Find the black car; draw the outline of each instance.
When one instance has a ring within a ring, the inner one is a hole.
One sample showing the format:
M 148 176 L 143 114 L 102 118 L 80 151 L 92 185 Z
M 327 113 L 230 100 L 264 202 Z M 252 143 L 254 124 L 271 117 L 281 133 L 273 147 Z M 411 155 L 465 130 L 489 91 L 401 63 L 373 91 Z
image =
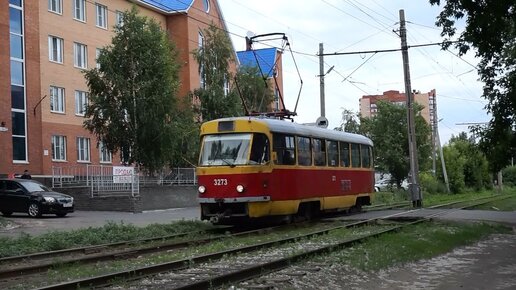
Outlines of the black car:
M 9 216 L 14 212 L 25 212 L 32 217 L 39 217 L 43 214 L 55 214 L 59 217 L 63 217 L 74 211 L 74 202 L 73 197 L 53 191 L 37 181 L 25 179 L 0 179 L 0 212 L 5 216 Z

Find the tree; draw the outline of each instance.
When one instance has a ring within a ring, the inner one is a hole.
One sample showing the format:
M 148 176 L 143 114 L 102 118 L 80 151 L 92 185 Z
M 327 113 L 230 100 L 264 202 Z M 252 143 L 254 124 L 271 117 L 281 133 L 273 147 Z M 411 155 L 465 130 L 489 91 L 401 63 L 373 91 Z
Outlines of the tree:
M 136 163 L 151 172 L 162 168 L 166 161 L 171 160 L 175 147 L 170 145 L 175 143 L 175 137 L 178 133 L 175 96 L 179 83 L 177 74 L 179 67 L 176 60 L 176 50 L 161 27 L 154 21 L 138 15 L 138 10 L 134 6 L 131 11 L 123 12 L 123 25 L 115 26 L 112 42 L 109 46 L 102 48 L 97 61 L 99 66 L 84 72 L 90 94 L 89 104 L 86 109 L 84 127 L 96 135 L 98 141 L 102 142 L 112 152 L 120 151 L 121 159 L 125 164 Z
M 473 188 L 479 190 L 489 187 L 491 183 L 490 179 L 488 163 L 487 159 L 480 149 L 474 138 L 469 138 L 464 131 L 457 136 L 452 136 L 448 144 L 443 147 L 443 154 L 445 158 L 448 175 L 452 191 L 457 192 L 461 190 L 465 187 Z M 438 168 L 439 172 L 442 169 Z
M 471 49 L 475 49 L 476 55 L 480 60 L 478 71 L 480 78 L 484 83 L 483 95 L 490 103 L 485 107 L 493 117 L 485 128 L 477 127 L 473 130 L 480 139 L 480 146 L 486 155 L 492 158 L 491 168 L 496 173 L 507 164 L 514 155 L 516 147 L 516 134 L 515 130 L 516 120 L 516 1 L 490 0 L 483 1 L 467 0 L 429 0 L 432 5 L 439 5 L 444 2 L 443 10 L 438 17 L 436 24 L 443 29 L 441 35 L 450 40 L 458 33 L 455 25 L 457 20 L 465 18 L 466 28 L 459 34 L 455 47 L 459 49 L 459 54 L 463 55 Z M 446 49 L 452 44 L 448 42 L 442 47 Z
M 241 102 L 234 90 L 229 90 L 229 83 L 232 78 L 232 74 L 229 70 L 230 64 L 234 62 L 234 52 L 227 34 L 222 30 L 211 24 L 208 28 L 203 30 L 204 41 L 201 47 L 193 51 L 194 59 L 199 63 L 199 73 L 204 84 L 201 88 L 194 90 L 193 94 L 200 100 L 195 109 L 198 115 L 203 121 L 207 121 L 219 118 L 242 115 Z
M 262 77 L 259 68 L 255 66 L 240 66 L 237 72 L 236 79 L 235 93 L 240 93 L 246 105 L 249 112 L 265 112 L 269 111 L 271 105 L 274 100 L 274 93 L 272 89 Z
M 342 113 L 342 122 L 340 126 L 333 129 L 339 131 L 343 131 L 353 133 L 360 133 L 360 127 L 359 118 L 360 118 L 359 114 L 347 109 L 342 108 L 343 112 Z
M 370 118 L 361 118 L 361 131 L 373 141 L 375 148 L 375 165 L 381 171 L 388 172 L 399 188 L 402 182 L 408 175 L 410 166 L 409 161 L 408 131 L 407 126 L 407 109 L 406 105 L 399 105 L 387 102 L 378 102 L 377 105 L 378 110 L 377 115 Z M 418 112 L 422 111 L 422 106 L 414 105 L 415 112 L 416 138 L 418 154 L 419 169 L 423 170 L 429 166 L 431 149 L 430 144 L 430 127 Z

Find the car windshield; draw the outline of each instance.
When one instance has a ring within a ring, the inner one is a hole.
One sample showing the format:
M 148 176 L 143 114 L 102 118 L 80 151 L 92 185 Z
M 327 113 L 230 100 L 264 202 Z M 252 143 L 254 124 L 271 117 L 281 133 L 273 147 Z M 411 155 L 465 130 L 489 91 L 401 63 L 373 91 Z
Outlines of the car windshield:
M 215 166 L 226 165 L 231 166 L 248 164 L 249 149 L 250 149 L 251 134 L 247 133 L 248 134 L 232 134 L 210 135 L 205 136 L 203 140 L 203 149 L 201 153 L 200 162 L 200 166 Z
M 50 189 L 49 189 L 45 186 L 39 183 L 30 181 L 31 182 L 22 182 L 21 184 L 25 187 L 27 191 L 32 192 L 51 191 Z

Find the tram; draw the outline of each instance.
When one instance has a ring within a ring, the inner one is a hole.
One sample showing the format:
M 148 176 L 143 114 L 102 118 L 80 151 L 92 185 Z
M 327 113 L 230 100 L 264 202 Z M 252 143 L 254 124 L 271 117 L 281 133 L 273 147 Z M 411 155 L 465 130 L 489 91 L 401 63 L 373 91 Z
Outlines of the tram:
M 198 199 L 201 209 L 201 220 L 209 220 L 215 224 L 237 224 L 264 218 L 307 219 L 324 212 L 340 211 L 357 209 L 370 204 L 374 190 L 374 171 L 372 159 L 373 142 L 365 136 L 306 125 L 278 119 L 255 117 L 235 117 L 214 120 L 204 123 L 201 127 L 201 147 L 198 166 L 196 170 L 198 181 Z

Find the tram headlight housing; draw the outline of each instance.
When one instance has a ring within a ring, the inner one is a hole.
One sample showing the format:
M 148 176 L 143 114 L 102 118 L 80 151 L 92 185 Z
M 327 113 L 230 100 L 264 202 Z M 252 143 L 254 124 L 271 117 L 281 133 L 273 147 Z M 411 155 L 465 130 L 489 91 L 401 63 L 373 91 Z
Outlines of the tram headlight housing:
M 201 185 L 198 187 L 198 192 L 201 194 L 205 193 L 206 189 L 205 186 Z
M 239 184 L 239 185 L 236 186 L 236 188 L 237 192 L 241 193 L 244 192 L 245 189 L 244 186 Z

